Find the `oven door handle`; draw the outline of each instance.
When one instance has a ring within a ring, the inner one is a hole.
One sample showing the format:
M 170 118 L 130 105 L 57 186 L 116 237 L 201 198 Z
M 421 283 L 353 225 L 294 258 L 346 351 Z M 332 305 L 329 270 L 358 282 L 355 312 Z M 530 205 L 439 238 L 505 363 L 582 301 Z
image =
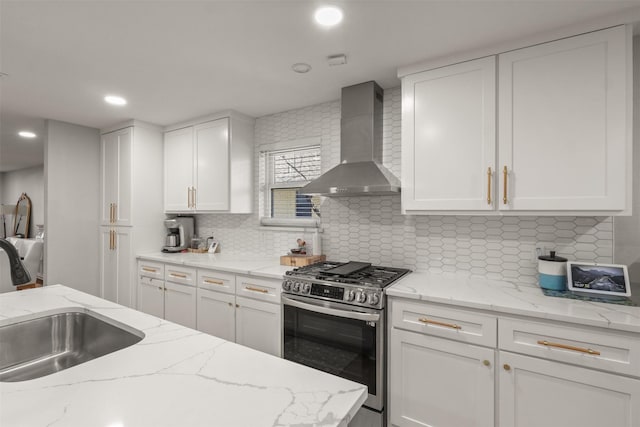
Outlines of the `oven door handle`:
M 282 300 L 283 304 L 306 310 L 323 314 L 331 315 L 344 318 L 375 322 L 379 322 L 380 318 L 380 314 L 374 313 L 365 313 L 331 308 L 315 304 L 307 303 L 292 299 L 286 296 L 282 295 Z

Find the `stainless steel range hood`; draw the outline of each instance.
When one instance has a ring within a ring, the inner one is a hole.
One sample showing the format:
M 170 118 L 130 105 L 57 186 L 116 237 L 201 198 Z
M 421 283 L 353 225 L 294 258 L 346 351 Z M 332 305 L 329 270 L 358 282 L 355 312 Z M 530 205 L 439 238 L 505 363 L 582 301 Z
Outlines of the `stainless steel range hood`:
M 400 181 L 386 168 L 382 164 L 382 130 L 383 89 L 375 82 L 372 81 L 342 88 L 341 111 L 341 163 L 312 182 L 301 188 L 300 193 L 304 194 L 330 196 L 353 196 L 398 194 L 400 190 Z

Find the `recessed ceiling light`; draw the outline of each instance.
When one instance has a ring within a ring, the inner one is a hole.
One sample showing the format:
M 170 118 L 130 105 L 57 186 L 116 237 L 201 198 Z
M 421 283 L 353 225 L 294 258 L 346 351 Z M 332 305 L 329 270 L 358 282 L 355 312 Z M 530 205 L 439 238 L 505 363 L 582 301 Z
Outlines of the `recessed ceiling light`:
M 292 65 L 292 70 L 297 73 L 306 73 L 310 71 L 312 67 L 308 64 L 304 63 L 297 63 Z
M 127 100 L 119 96 L 109 95 L 105 96 L 104 100 L 108 103 L 114 105 L 122 106 L 127 104 Z
M 21 131 L 17 134 L 20 136 L 24 138 L 35 138 L 37 135 L 35 133 L 28 131 Z
M 317 9 L 314 15 L 314 17 L 317 23 L 323 26 L 328 26 L 326 27 L 334 26 L 338 24 L 342 21 L 343 15 L 342 10 L 334 6 L 325 6 Z

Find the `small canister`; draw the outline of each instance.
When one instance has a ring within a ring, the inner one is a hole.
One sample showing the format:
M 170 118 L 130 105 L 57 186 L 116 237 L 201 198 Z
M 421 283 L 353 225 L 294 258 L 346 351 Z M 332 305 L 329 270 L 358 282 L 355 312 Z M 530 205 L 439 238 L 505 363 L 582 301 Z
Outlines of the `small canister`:
M 561 291 L 567 289 L 567 270 L 566 265 L 567 259 L 556 255 L 555 251 L 550 251 L 550 255 L 544 255 L 538 257 L 539 262 L 538 266 L 539 276 L 539 284 L 541 288 L 545 289 Z

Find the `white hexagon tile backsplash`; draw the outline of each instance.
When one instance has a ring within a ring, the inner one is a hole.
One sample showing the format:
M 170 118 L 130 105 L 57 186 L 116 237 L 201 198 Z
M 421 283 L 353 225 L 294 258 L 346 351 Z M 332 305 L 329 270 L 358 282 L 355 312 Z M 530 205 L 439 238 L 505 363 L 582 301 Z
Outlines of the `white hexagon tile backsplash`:
M 537 283 L 536 248 L 556 251 L 560 255 L 573 260 L 601 262 L 613 262 L 613 222 L 611 217 L 457 216 L 408 216 L 400 214 L 400 196 L 327 198 L 321 203 L 323 251 L 329 259 L 341 261 L 355 260 L 390 266 L 405 267 L 415 270 L 450 271 L 465 271 L 471 274 L 526 283 Z M 311 235 L 293 231 L 272 231 L 259 226 L 261 172 L 259 165 L 259 145 L 310 137 L 321 137 L 323 172 L 340 162 L 340 102 L 335 101 L 258 118 L 255 127 L 256 154 L 254 171 L 256 213 L 249 215 L 197 215 L 198 234 L 204 237 L 213 235 L 222 242 L 222 250 L 226 252 L 255 254 L 269 256 L 286 254 L 299 236 L 311 242 Z M 401 115 L 401 88 L 385 90 L 383 114 L 383 163 L 400 177 Z

